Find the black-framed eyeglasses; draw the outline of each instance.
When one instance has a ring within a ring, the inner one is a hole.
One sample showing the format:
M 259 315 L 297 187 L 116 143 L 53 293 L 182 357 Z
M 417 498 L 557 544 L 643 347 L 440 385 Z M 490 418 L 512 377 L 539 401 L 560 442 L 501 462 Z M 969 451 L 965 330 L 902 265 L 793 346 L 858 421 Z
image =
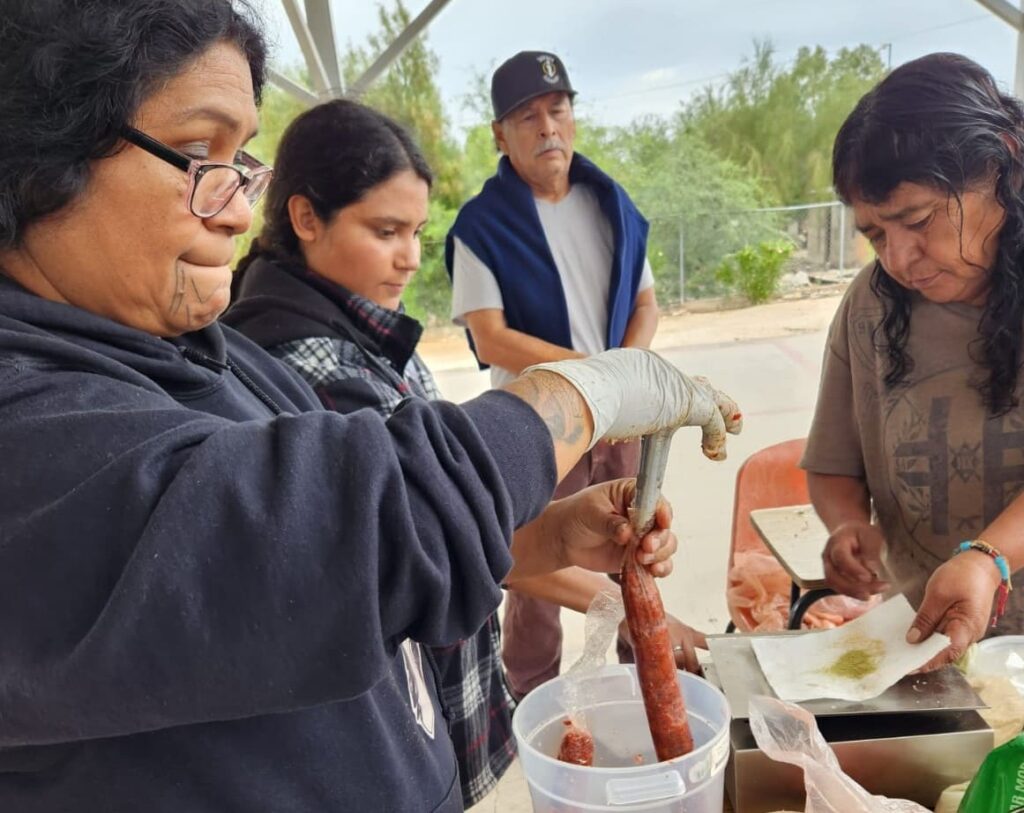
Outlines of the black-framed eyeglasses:
M 228 164 L 204 161 L 190 157 L 130 126 L 125 126 L 122 131 L 122 137 L 127 141 L 187 173 L 189 178 L 189 186 L 186 197 L 188 208 L 193 215 L 202 218 L 214 217 L 224 209 L 240 188 L 251 208 L 268 188 L 274 170 L 245 152 L 239 152 L 238 164 Z

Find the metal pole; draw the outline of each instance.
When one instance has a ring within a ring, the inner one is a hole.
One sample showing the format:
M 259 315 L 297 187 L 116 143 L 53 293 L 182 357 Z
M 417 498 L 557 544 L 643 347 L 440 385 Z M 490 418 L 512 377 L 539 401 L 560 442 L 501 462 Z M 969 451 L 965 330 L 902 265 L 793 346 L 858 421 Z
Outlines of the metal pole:
M 977 0 L 977 2 L 1012 26 L 1018 29 L 1022 28 L 1021 12 L 1020 7 L 1016 7 L 1007 0 Z
M 288 77 L 270 67 L 268 74 L 271 83 L 290 94 L 308 107 L 312 107 L 319 103 L 318 97 L 301 85 Z
M 329 91 L 329 84 L 317 45 L 303 13 L 296 0 L 283 0 L 284 7 L 305 60 L 314 92 L 318 98 L 323 99 L 327 98 Z
M 383 74 L 400 55 L 419 35 L 445 6 L 451 1 L 449 0 L 432 0 L 375 60 L 358 79 L 351 83 L 346 92 L 351 98 L 359 98 L 379 76 Z
M 680 218 L 679 225 L 679 236 L 678 240 L 679 254 L 679 295 L 680 303 L 685 302 L 685 255 L 684 232 L 684 221 Z
M 305 0 L 306 20 L 318 52 L 328 85 L 326 95 L 330 98 L 341 98 L 344 92 L 342 72 L 337 48 L 333 15 L 329 0 Z
M 1015 70 L 1014 95 L 1019 99 L 1024 97 L 1024 28 L 1018 29 L 1017 46 Z M 1022 0 L 1022 6 L 1024 6 L 1024 0 Z
M 846 228 L 846 206 L 841 201 L 839 204 L 840 209 L 839 224 L 839 261 L 837 267 L 841 275 L 845 267 L 845 250 Z
M 1018 34 L 1017 50 L 1015 72 L 1014 93 L 1020 99 L 1024 93 L 1024 10 L 1024 0 L 1015 6 L 1007 0 L 976 0 L 979 4 L 983 6 L 1017 30 Z

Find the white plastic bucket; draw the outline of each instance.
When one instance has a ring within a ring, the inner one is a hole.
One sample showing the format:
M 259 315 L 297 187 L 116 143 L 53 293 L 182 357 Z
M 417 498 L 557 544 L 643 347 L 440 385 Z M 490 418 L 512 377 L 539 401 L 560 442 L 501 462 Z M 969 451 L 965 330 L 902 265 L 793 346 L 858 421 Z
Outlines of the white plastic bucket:
M 648 813 L 720 813 L 723 807 L 724 771 L 729 755 L 730 710 L 724 694 L 705 680 L 680 670 L 677 674 L 685 701 L 696 748 L 689 754 L 666 762 L 657 762 L 634 666 L 605 665 L 580 688 L 587 700 L 584 709 L 586 721 L 595 741 L 595 767 L 585 767 L 559 762 L 556 757 L 568 714 L 571 710 L 565 677 L 556 678 L 534 689 L 518 706 L 513 717 L 513 729 L 535 813 L 573 813 L 577 811 L 644 811 Z

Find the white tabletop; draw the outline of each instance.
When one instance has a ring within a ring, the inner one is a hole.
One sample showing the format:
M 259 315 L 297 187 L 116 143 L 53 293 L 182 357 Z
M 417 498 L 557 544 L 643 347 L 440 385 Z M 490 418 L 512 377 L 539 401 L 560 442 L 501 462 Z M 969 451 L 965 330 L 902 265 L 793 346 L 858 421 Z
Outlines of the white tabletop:
M 829 536 L 828 531 L 810 504 L 785 507 L 751 510 L 750 520 L 762 539 L 797 585 L 806 590 L 826 587 L 821 555 Z

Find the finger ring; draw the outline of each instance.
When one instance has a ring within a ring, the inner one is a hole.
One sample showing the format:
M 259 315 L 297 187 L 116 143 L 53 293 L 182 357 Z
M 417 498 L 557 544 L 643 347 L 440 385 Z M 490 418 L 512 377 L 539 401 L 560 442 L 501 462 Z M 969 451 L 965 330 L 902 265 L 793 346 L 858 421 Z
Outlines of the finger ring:
M 684 652 L 685 650 L 684 646 L 682 645 L 676 645 L 672 648 L 674 652 Z

